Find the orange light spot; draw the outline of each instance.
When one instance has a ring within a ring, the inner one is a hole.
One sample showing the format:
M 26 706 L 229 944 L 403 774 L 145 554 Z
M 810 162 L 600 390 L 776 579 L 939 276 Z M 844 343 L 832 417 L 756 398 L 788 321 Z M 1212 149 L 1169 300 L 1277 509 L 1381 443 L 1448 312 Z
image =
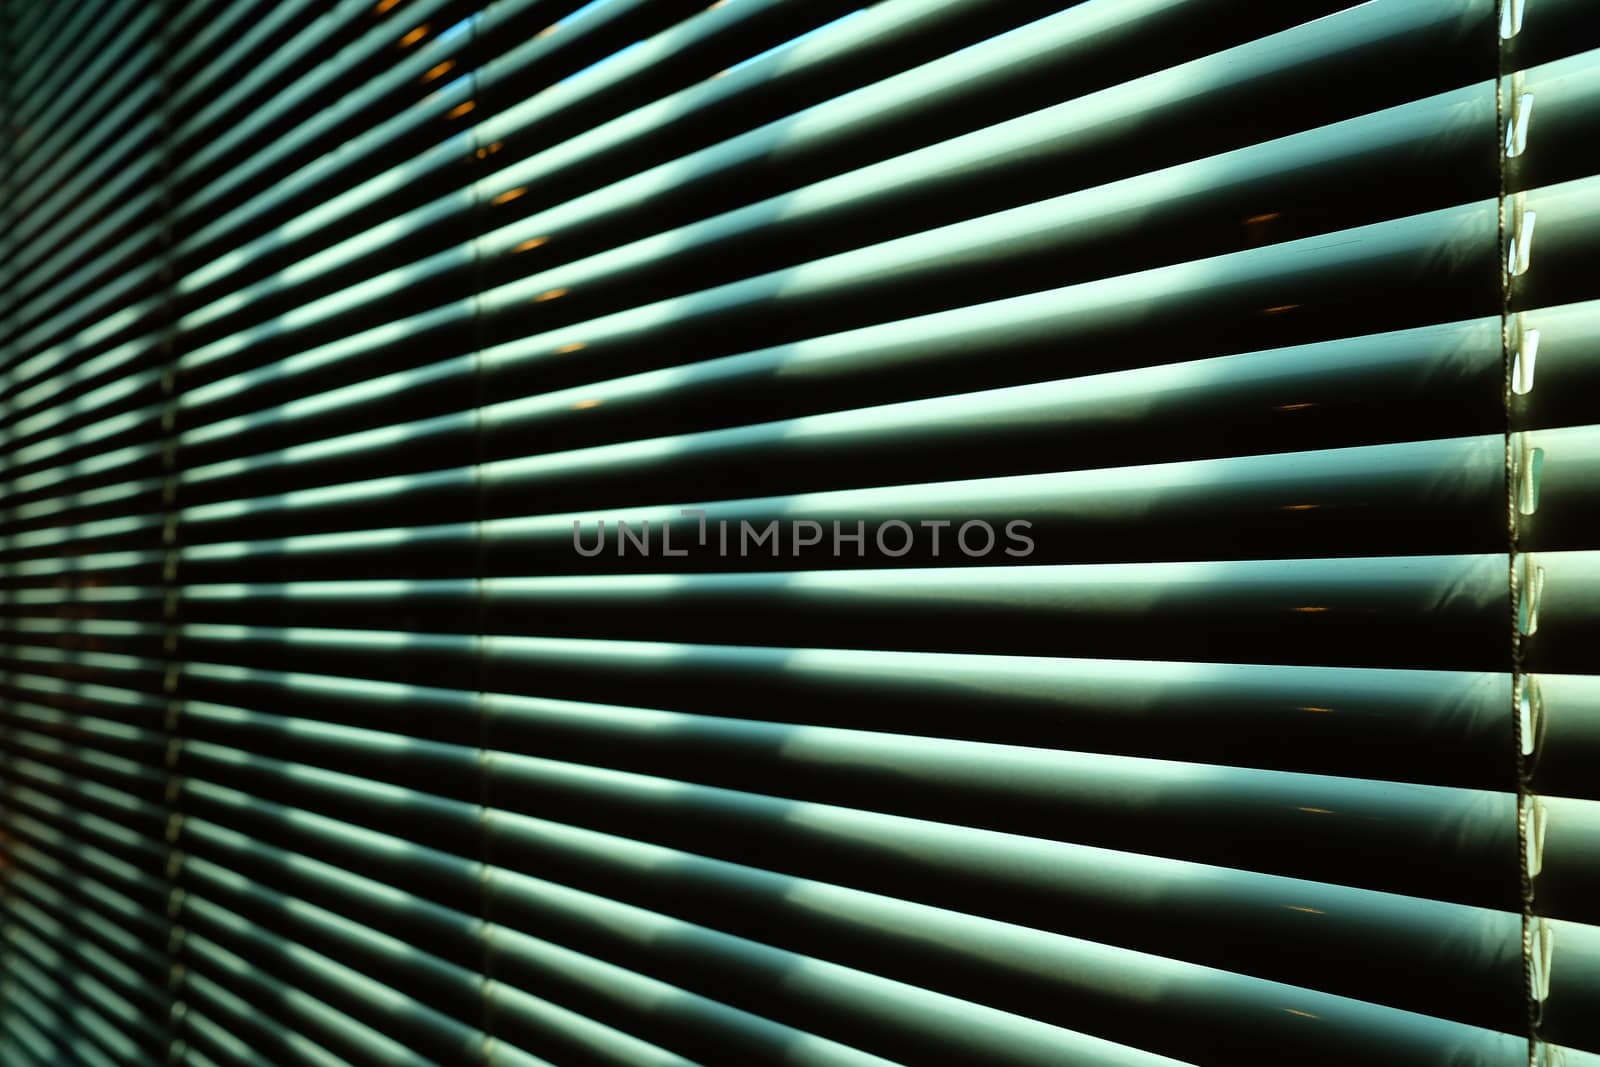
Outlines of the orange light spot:
M 578 401 L 572 405 L 574 410 L 582 410 L 589 409 L 600 406 L 603 401 L 596 398 L 591 398 Z
M 538 38 L 544 38 L 554 34 L 558 29 L 561 23 L 554 23 L 544 28 L 535 35 Z
M 456 64 L 454 60 L 447 60 L 432 68 L 423 75 L 421 80 L 424 84 L 441 77 L 455 67 Z
M 550 301 L 565 296 L 571 291 L 567 288 L 556 288 L 545 292 L 534 298 L 533 302 L 537 303 Z
M 517 199 L 528 193 L 528 187 L 518 187 L 513 189 L 507 190 L 495 196 L 490 202 L 492 206 L 499 206 Z
M 1296 809 L 1304 813 L 1318 814 L 1333 814 L 1334 812 L 1330 809 L 1326 809 L 1314 807 L 1300 807 Z
M 1284 1008 L 1283 1011 L 1290 1014 L 1311 1019 L 1317 1019 L 1320 1017 L 1315 1014 L 1292 1008 Z
M 386 13 L 391 10 L 399 4 L 402 0 L 381 0 L 374 9 L 374 14 L 381 15 Z
M 1295 613 L 1324 613 L 1328 611 L 1328 608 L 1324 606 L 1299 606 L 1292 609 Z
M 1328 707 L 1314 706 L 1299 706 L 1295 710 L 1311 713 L 1332 713 L 1333 709 Z
M 1261 314 L 1266 315 L 1270 315 L 1281 314 L 1298 308 L 1301 305 L 1295 304 L 1285 304 L 1262 309 Z
M 1322 506 L 1318 504 L 1297 504 L 1293 505 L 1284 505 L 1281 510 L 1292 511 L 1305 511 L 1318 509 Z
M 1275 220 L 1280 217 L 1280 212 L 1269 212 L 1267 213 L 1259 214 L 1248 217 L 1244 220 L 1246 225 L 1257 225 Z
M 399 43 L 399 47 L 408 47 L 420 41 L 427 36 L 430 30 L 430 25 L 426 23 L 415 28 L 400 39 Z
M 1274 410 L 1281 412 L 1290 412 L 1304 410 L 1317 406 L 1316 402 L 1303 402 L 1301 403 L 1293 403 L 1276 406 Z
M 555 354 L 568 354 L 582 350 L 587 346 L 581 342 L 575 342 L 560 346 L 555 350 Z M 600 401 L 596 400 L 591 403 L 586 401 L 580 402 L 580 406 L 592 406 L 600 403 Z
M 1326 914 L 1325 910 L 1304 906 L 1284 905 L 1285 909 L 1302 913 L 1313 914 Z
M 514 247 L 511 251 L 514 254 L 531 250 L 540 247 L 549 241 L 549 236 L 542 236 L 527 240 Z
M 446 120 L 453 120 L 461 117 L 469 113 L 475 109 L 476 105 L 475 101 L 467 101 L 454 108 L 445 115 Z

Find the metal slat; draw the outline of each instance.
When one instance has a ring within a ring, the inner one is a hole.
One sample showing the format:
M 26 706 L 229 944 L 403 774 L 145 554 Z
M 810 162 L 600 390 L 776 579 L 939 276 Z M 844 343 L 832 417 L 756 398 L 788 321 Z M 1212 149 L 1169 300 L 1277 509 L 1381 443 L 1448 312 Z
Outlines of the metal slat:
M 306 1031 L 337 1053 L 367 1064 L 458 1064 L 480 1040 L 472 1031 L 329 956 L 260 929 L 249 917 L 205 898 L 211 882 L 200 878 L 209 865 L 191 859 L 185 869 L 193 887 L 185 898 L 182 918 L 194 938 L 212 941 L 236 954 L 288 1010 L 326 1018 L 320 1029 Z M 234 983 L 235 990 L 246 994 L 250 985 Z M 203 943 L 188 947 L 190 952 L 203 951 Z M 406 1043 L 417 1042 L 415 1052 Z
M 1063 1054 L 1084 1062 L 1136 1063 L 1152 1055 L 976 1004 L 787 952 L 534 879 L 506 874 L 493 881 L 496 916 L 562 940 L 597 943 L 630 969 L 691 975 L 692 986 L 725 991 L 736 1002 L 766 1002 L 777 989 L 785 1015 L 825 1022 L 825 1032 L 871 1052 L 875 1046 L 896 1057 L 928 1060 L 931 1050 L 1004 1064 L 1060 1062 Z M 1375 1039 L 1372 1018 L 1358 1022 L 1363 1012 L 1355 1003 L 1280 989 L 1267 994 L 1256 1017 L 1257 1033 L 1270 1033 L 1275 1047 L 1292 1047 L 1308 1062 L 1335 1063 L 1358 1047 L 1381 1063 L 1450 1062 L 1450 1056 L 1484 1064 L 1525 1062 L 1527 1044 L 1509 1036 L 1465 1028 L 1445 1036 L 1448 1025 L 1417 1017 L 1380 1024 L 1382 1037 Z M 1185 1042 L 1174 1019 L 1151 1035 L 1152 1007 L 1143 997 L 1139 1043 L 1181 1047 Z M 1286 996 L 1321 1010 L 1317 1038 L 1291 1036 L 1302 1027 L 1282 1007 Z M 1227 1012 L 1216 1011 L 1229 994 L 1215 983 L 1209 987 L 1215 997 L 1206 1023 L 1225 1027 L 1242 1007 L 1234 1001 Z M 1162 1006 L 1179 1016 L 1182 991 L 1164 984 Z M 1226 1055 L 1227 1034 L 1213 1032 L 1209 1049 L 1201 1038 L 1197 1050 Z M 1348 1042 L 1339 1052 L 1311 1047 L 1317 1041 Z M 507 971 L 532 951 L 504 956 Z M 1070 981 L 1064 968 L 1050 968 L 1057 981 Z M 1059 988 L 1052 1002 L 1061 1006 Z

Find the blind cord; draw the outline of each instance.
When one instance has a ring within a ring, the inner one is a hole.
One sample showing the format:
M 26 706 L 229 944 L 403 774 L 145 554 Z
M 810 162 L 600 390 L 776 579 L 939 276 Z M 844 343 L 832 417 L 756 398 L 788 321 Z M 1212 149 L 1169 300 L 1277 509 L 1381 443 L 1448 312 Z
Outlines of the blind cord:
M 1521 93 L 1521 77 L 1515 70 L 1514 43 L 1525 18 L 1524 0 L 1499 0 L 1495 97 L 1497 123 L 1499 275 L 1501 280 L 1501 333 L 1504 374 L 1505 470 L 1510 620 L 1511 715 L 1513 724 L 1518 802 L 1517 830 L 1522 906 L 1522 964 L 1530 1067 L 1553 1067 L 1540 1034 L 1543 1006 L 1548 991 L 1550 932 L 1535 912 L 1535 887 L 1541 863 L 1543 818 L 1541 805 L 1531 786 L 1542 710 L 1536 681 L 1525 669 L 1524 642 L 1536 632 L 1543 571 L 1521 548 L 1522 519 L 1537 507 L 1540 456 L 1526 445 L 1515 425 L 1514 398 L 1531 390 L 1538 332 L 1527 328 L 1513 308 L 1514 280 L 1530 268 L 1536 213 L 1525 209 L 1522 196 L 1511 192 L 1510 169 L 1526 148 L 1532 98 Z

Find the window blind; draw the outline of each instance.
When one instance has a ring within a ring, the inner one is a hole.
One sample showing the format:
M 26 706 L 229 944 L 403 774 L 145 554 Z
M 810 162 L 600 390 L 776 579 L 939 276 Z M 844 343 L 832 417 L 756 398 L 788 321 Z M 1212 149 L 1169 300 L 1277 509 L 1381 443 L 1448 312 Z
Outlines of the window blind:
M 1600 1063 L 1599 431 L 1591 414 L 1600 370 L 1600 9 L 1585 0 L 876 0 L 281 0 L 0 0 L 0 1061 L 10 1065 L 945 1065 L 1579 1067 Z

